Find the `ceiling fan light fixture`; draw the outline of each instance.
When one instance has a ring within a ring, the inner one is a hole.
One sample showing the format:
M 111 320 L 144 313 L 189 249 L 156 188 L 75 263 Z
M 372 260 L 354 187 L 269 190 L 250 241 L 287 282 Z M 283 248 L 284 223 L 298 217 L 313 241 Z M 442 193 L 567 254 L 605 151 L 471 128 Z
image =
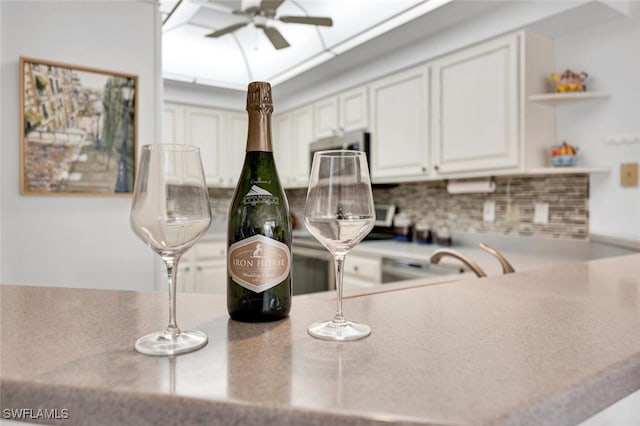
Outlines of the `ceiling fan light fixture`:
M 284 23 L 291 23 L 330 27 L 334 24 L 330 17 L 300 16 L 288 16 L 276 17 L 276 12 L 285 0 L 262 0 L 258 6 L 250 6 L 242 10 L 233 10 L 231 13 L 235 15 L 241 15 L 248 18 L 247 22 L 233 24 L 215 31 L 206 36 L 216 38 L 239 29 L 252 22 L 256 28 L 261 28 L 276 50 L 279 50 L 290 46 L 290 45 L 277 28 L 267 25 L 270 19 L 277 20 Z

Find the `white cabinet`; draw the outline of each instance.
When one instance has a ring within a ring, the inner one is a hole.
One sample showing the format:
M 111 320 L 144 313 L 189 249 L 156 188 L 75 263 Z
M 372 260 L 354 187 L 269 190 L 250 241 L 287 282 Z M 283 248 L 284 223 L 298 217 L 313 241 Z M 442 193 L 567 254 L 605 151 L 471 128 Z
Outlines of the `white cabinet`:
M 184 121 L 185 119 L 184 114 L 184 107 L 180 105 L 167 103 L 163 104 L 161 143 L 168 144 L 185 144 Z
M 273 135 L 274 155 L 281 183 L 286 187 L 304 187 L 308 185 L 309 171 L 309 144 L 313 139 L 313 125 L 314 119 L 312 106 L 308 105 L 286 113 L 277 115 L 273 119 Z
M 245 156 L 248 128 L 248 118 L 246 113 L 229 112 L 228 115 L 228 132 L 227 130 L 228 142 L 223 144 L 224 152 L 225 168 L 223 174 L 225 178 L 225 186 L 236 188 L 235 187 L 241 171 Z
M 197 263 L 195 267 L 193 280 L 194 284 L 194 292 L 201 293 L 222 294 L 226 294 L 227 286 L 227 276 L 226 259 L 220 259 L 215 261 L 201 261 Z
M 163 107 L 161 143 L 170 143 L 196 145 L 200 148 L 207 185 L 212 186 L 234 187 L 242 165 L 247 132 L 247 120 L 246 113 L 235 112 L 197 106 L 169 103 L 165 103 Z
M 221 240 L 219 241 L 204 241 L 197 244 L 193 247 L 192 253 L 194 292 L 220 294 L 226 294 L 227 273 L 226 264 L 226 241 Z
M 199 242 L 187 252 L 183 256 L 179 263 L 177 283 L 177 291 L 184 292 L 209 293 L 214 294 L 226 294 L 227 271 L 226 268 L 226 241 L 222 240 L 217 240 L 213 241 L 203 241 Z M 164 280 L 162 285 L 166 285 L 166 272 L 160 272 L 159 274 Z M 164 263 L 158 267 L 164 269 Z
M 320 139 L 337 135 L 339 131 L 339 112 L 338 97 L 331 97 L 315 102 L 313 105 L 314 132 L 315 139 Z
M 205 178 L 208 185 L 222 185 L 225 179 L 224 172 L 224 164 L 226 160 L 223 155 L 222 147 L 224 142 L 222 134 L 222 128 L 223 112 L 207 108 L 187 106 L 185 110 L 185 143 L 199 147 L 205 172 Z
M 370 93 L 372 106 L 371 117 L 371 174 L 373 182 L 378 182 L 406 180 L 427 175 L 429 160 L 429 70 L 425 65 L 378 80 L 370 85 Z
M 288 112 L 272 117 L 272 141 L 275 161 L 279 177 L 282 185 L 287 187 L 291 179 L 293 165 L 292 164 L 293 160 L 290 149 L 293 144 L 292 123 L 292 113 Z
M 367 86 L 362 86 L 341 93 L 335 96 L 323 99 L 313 104 L 314 124 L 312 138 L 314 140 L 339 135 L 349 131 L 367 129 L 369 125 L 369 106 Z
M 343 284 L 345 289 L 355 289 L 376 287 L 382 283 L 382 258 L 359 256 L 352 253 L 345 257 Z
M 346 132 L 356 130 L 368 129 L 369 125 L 369 112 L 368 89 L 364 86 L 342 93 L 338 97 L 339 121 L 339 126 L 340 130 Z
M 541 155 L 545 145 L 549 145 L 555 140 L 554 110 L 528 102 L 528 94 L 543 89 L 548 72 L 553 69 L 553 46 L 550 40 L 524 33 L 518 33 L 480 44 L 445 57 L 431 63 L 433 83 L 432 99 L 433 117 L 432 158 L 433 168 L 439 175 L 491 173 L 523 170 L 528 166 L 544 166 Z

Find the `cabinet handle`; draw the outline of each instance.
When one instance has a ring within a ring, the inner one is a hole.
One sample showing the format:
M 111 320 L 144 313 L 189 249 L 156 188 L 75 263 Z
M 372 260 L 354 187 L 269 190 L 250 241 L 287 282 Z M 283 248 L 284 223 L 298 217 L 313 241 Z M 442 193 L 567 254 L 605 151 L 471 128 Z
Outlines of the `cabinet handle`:
M 353 270 L 354 268 L 354 272 L 355 270 L 357 272 L 359 268 L 357 267 L 359 266 L 354 266 Z
M 202 271 L 202 267 L 200 266 L 199 265 L 196 269 L 199 271 Z
M 439 170 L 439 166 L 437 165 L 435 165 L 434 168 L 435 171 L 438 171 Z

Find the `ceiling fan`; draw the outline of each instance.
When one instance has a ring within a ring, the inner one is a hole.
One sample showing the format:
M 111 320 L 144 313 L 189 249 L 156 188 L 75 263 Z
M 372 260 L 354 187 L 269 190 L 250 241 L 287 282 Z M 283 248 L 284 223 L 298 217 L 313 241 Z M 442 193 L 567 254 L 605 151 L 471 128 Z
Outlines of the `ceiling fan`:
M 277 28 L 268 25 L 269 20 L 278 20 L 284 23 L 292 23 L 314 25 L 331 27 L 333 24 L 331 17 L 293 16 L 282 16 L 276 17 L 277 8 L 286 0 L 262 0 L 258 6 L 252 6 L 242 10 L 235 10 L 231 13 L 238 15 L 242 15 L 248 18 L 248 21 L 233 24 L 215 31 L 206 36 L 216 38 L 237 30 L 251 23 L 257 28 L 261 28 L 276 50 L 290 46 Z

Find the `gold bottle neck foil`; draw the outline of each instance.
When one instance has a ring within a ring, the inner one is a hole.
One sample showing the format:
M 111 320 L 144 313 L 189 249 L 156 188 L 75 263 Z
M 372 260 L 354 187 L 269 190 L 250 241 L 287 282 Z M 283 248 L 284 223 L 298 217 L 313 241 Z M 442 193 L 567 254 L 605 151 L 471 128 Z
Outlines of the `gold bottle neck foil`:
M 247 94 L 247 100 L 246 109 L 248 113 L 248 131 L 246 151 L 263 151 L 272 152 L 271 131 L 271 115 L 273 111 L 273 107 L 271 91 L 271 85 L 267 82 L 252 82 L 248 85 Z

